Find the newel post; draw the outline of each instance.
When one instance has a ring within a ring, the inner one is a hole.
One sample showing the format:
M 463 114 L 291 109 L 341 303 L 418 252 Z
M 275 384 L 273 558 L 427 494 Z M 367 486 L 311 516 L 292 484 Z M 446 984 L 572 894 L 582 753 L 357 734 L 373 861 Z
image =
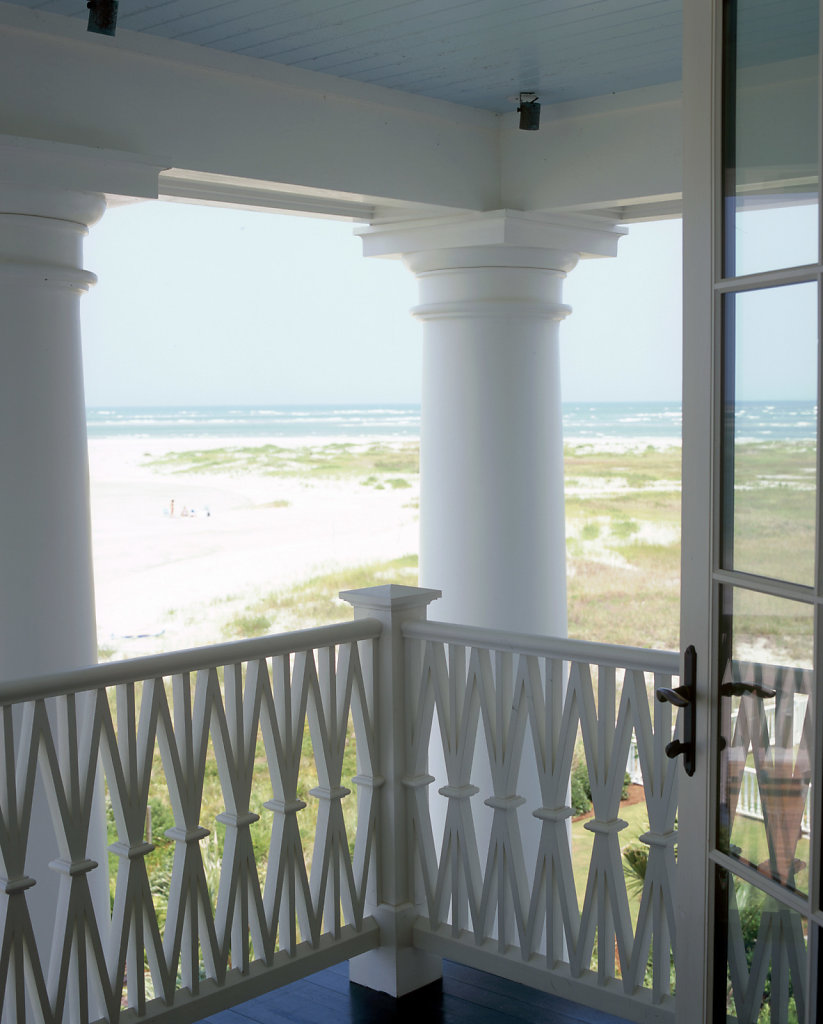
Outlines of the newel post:
M 441 596 L 441 591 L 394 585 L 387 585 L 339 593 L 341 598 L 353 605 L 355 618 L 378 618 L 385 628 L 378 642 L 375 662 L 374 713 L 378 771 L 384 780 L 376 794 L 378 802 L 377 829 L 375 840 L 376 861 L 367 892 L 365 912 L 377 920 L 380 930 L 380 947 L 350 960 L 350 981 L 399 997 L 441 978 L 441 959 L 412 948 L 412 928 L 417 912 L 414 902 L 414 880 L 412 838 L 409 825 L 407 789 L 403 782 L 406 775 L 405 697 L 404 690 L 406 665 L 401 627 L 404 622 L 425 619 L 428 604 Z

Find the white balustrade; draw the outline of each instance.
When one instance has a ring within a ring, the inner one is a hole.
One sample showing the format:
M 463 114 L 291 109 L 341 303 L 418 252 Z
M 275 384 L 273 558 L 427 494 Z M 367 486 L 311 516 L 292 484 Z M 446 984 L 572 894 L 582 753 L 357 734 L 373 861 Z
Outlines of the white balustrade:
M 415 865 L 425 909 L 414 931 L 416 945 L 637 1020 L 672 1020 L 671 970 L 675 924 L 674 919 L 677 762 L 666 758 L 665 745 L 673 738 L 672 706 L 651 700 L 654 687 L 670 687 L 679 665 L 675 654 L 510 634 L 428 622 L 403 626 L 407 642 L 406 730 L 409 753 L 407 785 L 412 796 Z M 635 926 L 632 922 L 620 844 L 620 799 L 634 734 L 650 827 L 639 838 L 650 849 Z M 594 834 L 582 909 L 576 896 L 568 820 L 573 812 L 568 800 L 572 762 L 578 737 L 584 748 L 595 816 L 583 826 Z M 441 750 L 447 778 L 433 795 L 427 765 L 432 744 Z M 527 775 L 538 780 L 543 806 L 526 807 L 518 791 Z M 478 763 L 487 757 L 493 792 L 480 792 L 473 781 Z M 442 828 L 434 827 L 432 809 L 439 796 L 447 801 Z M 481 826 L 489 838 L 485 848 L 477 841 Z M 523 853 L 528 844 L 538 851 L 530 862 Z
M 640 763 L 636 738 L 633 736 L 629 751 L 626 769 L 632 783 L 642 785 L 642 771 Z
M 812 782 L 812 755 L 810 739 L 817 710 L 814 704 L 814 674 L 812 669 L 733 661 L 723 682 L 757 686 L 740 692 L 724 703 L 723 734 L 727 740 L 720 769 L 721 825 L 727 833 L 730 852 L 754 869 L 749 884 L 737 878 L 728 887 L 728 971 L 730 988 L 739 1021 L 759 1020 L 766 997 L 766 981 L 772 1021 L 805 1020 L 808 989 L 806 925 L 800 913 L 770 896 L 768 889 L 773 882 L 803 891 L 808 884 L 808 844 Z M 740 817 L 762 822 L 762 827 L 739 821 Z M 760 879 L 768 879 L 763 890 L 759 888 Z
M 736 811 L 738 815 L 756 820 L 764 821 L 764 817 L 757 778 L 757 770 L 751 766 L 745 766 Z M 808 837 L 810 833 L 810 801 L 811 795 L 809 791 L 806 796 L 803 814 L 801 821 L 801 835 Z
M 0 684 L 0 1012 L 3 1021 L 67 1024 L 193 1021 L 339 961 L 352 959 L 352 978 L 399 994 L 436 977 L 442 955 L 641 1021 L 672 1021 L 677 764 L 664 756 L 674 730 L 671 706 L 651 700 L 654 686 L 670 686 L 679 661 L 673 654 L 478 630 L 425 621 L 425 607 L 437 592 L 387 586 L 343 595 L 355 605 L 356 622 Z M 45 788 L 59 855 L 50 865 L 60 878 L 51 949 L 37 947 L 26 896 L 41 879 L 26 875 L 32 790 L 38 775 Z M 630 910 L 621 851 L 620 793 L 632 749 L 644 787 L 648 828 L 639 838 L 649 849 L 642 895 L 634 917 Z M 592 846 L 583 901 L 575 895 L 569 801 L 570 774 L 577 740 L 585 752 L 593 801 Z M 97 864 L 87 853 L 94 788 L 103 780 L 110 810 L 110 864 Z M 111 913 L 94 906 L 88 879 L 107 870 L 111 881 Z M 446 776 L 433 795 L 427 761 L 433 744 L 442 747 Z M 353 742 L 356 752 L 356 817 L 347 783 Z M 529 773 L 540 805 L 526 805 L 518 789 Z M 484 759 L 491 790 L 478 793 L 475 770 Z M 165 877 L 160 869 L 162 845 L 174 845 Z M 433 823 L 432 808 L 438 799 L 445 809 L 442 829 Z M 316 825 L 308 825 L 308 802 L 316 802 Z M 317 782 L 308 794 L 307 768 Z
M 372 865 L 375 823 L 371 797 L 379 783 L 374 764 L 374 641 L 383 627 L 374 619 L 94 668 L 0 687 L 0 889 L 0 1016 L 3 1021 L 85 1022 L 93 1020 L 190 1021 L 378 945 L 378 927 L 362 910 Z M 60 874 L 51 951 L 36 947 L 25 895 L 39 881 L 25 872 L 33 786 L 37 774 L 44 780 L 60 855 L 50 866 Z M 152 845 L 144 836 L 150 792 L 158 784 L 167 789 L 175 823 L 165 834 L 176 844 L 160 924 Z M 95 778 L 102 771 L 116 829 L 113 868 L 89 860 L 86 853 Z M 341 780 L 350 716 L 356 745 L 359 826 L 351 855 L 341 804 L 350 793 Z M 316 766 L 318 814 L 310 851 L 305 850 L 298 819 L 306 805 L 297 788 L 307 755 Z M 91 872 L 111 870 L 114 886 L 111 915 L 99 921 L 88 890 Z M 223 835 L 218 884 L 209 886 L 206 847 L 217 829 Z M 268 781 L 270 826 L 251 805 L 253 782 L 262 774 Z M 203 820 L 204 787 L 217 785 L 225 809 L 212 820 Z M 268 857 L 258 865 L 251 830 L 268 835 Z

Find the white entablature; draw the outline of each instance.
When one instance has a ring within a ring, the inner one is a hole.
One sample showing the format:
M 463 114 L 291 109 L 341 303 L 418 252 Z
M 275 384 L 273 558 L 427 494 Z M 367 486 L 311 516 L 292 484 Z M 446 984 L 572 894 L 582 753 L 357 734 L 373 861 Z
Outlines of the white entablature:
M 634 218 L 672 206 L 681 190 L 680 99 L 677 85 L 652 86 L 603 97 L 544 107 L 540 132 L 518 132 L 516 113 L 503 115 L 265 61 L 123 30 L 114 39 L 88 33 L 82 21 L 0 2 L 0 131 L 12 135 L 124 152 L 165 163 L 169 196 L 320 213 L 325 199 L 331 215 L 371 220 L 370 209 L 378 216 L 424 216 L 428 210 L 559 209 L 608 209 L 620 220 L 622 207 L 631 206 Z

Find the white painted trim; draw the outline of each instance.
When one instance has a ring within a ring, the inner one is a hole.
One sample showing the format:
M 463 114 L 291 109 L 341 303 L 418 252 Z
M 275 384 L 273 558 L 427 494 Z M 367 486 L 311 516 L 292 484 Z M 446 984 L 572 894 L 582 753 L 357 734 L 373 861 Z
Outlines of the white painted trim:
M 379 947 L 380 937 L 379 927 L 373 919 L 365 919 L 359 932 L 350 926 L 343 926 L 339 939 L 324 934 L 314 949 L 308 942 L 298 944 L 292 956 L 281 950 L 275 953 L 273 966 L 268 967 L 255 961 L 245 970 L 230 968 L 220 986 L 210 979 L 201 980 L 198 993 L 194 996 L 186 989 L 180 989 L 176 992 L 173 1006 L 167 1006 L 160 997 L 147 1003 L 145 1018 L 132 1016 L 132 1020 L 146 1019 L 151 1024 L 195 1024 L 207 1017 L 232 1008 L 242 1002 L 253 999 Z
M 740 878 L 748 884 L 772 897 L 778 902 L 787 906 L 794 912 L 804 917 L 809 917 L 809 905 L 807 897 L 790 891 L 785 887 L 774 881 L 756 868 L 718 850 L 711 850 L 709 854 L 710 861 L 730 873 Z
M 362 618 L 358 620 L 281 634 L 111 663 L 98 664 L 68 672 L 0 682 L 0 707 L 32 700 L 88 691 L 105 686 L 205 669 L 215 666 L 310 650 L 339 643 L 347 643 L 378 638 L 383 625 L 375 618 Z
M 97 275 L 89 271 L 52 264 L 37 263 L 36 267 L 25 263 L 12 263 L 0 262 L 0 277 L 17 279 L 17 287 L 24 288 L 66 289 L 78 293 L 86 293 L 97 281 Z
M 713 578 L 717 584 L 732 586 L 743 586 L 748 590 L 794 601 L 811 604 L 821 599 L 815 596 L 815 588 L 807 586 L 763 577 L 759 577 L 739 571 L 725 570 L 714 570 Z
M 174 167 L 161 172 L 158 187 L 159 198 L 202 205 L 229 206 L 264 212 L 285 212 L 291 214 L 368 223 L 382 221 L 402 222 L 427 217 L 454 216 L 454 208 L 346 193 L 338 190 L 254 179 Z
M 441 596 L 440 591 L 397 585 L 386 585 L 340 592 L 340 598 L 353 605 L 356 622 L 364 615 L 375 615 L 384 627 L 374 648 L 373 669 L 364 673 L 373 680 L 372 711 L 373 747 L 371 754 L 372 771 L 379 765 L 380 789 L 374 796 L 376 828 L 374 866 L 365 890 L 363 912 L 377 920 L 381 934 L 380 950 L 350 962 L 349 979 L 398 998 L 442 977 L 441 960 L 412 947 L 412 926 L 419 910 L 414 905 L 415 874 L 410 853 L 413 843 L 405 779 L 408 774 L 408 752 L 405 740 L 406 712 L 410 684 L 401 629 L 404 622 L 425 619 L 428 605 Z M 359 819 L 358 837 L 364 827 Z
M 611 257 L 616 256 L 618 241 L 628 230 L 595 215 L 536 213 L 505 209 L 409 221 L 380 222 L 356 230 L 363 240 L 365 256 L 403 255 L 408 259 L 415 254 L 444 250 L 457 250 L 449 257 L 437 257 L 436 266 L 502 266 L 511 265 L 571 270 L 579 255 Z M 499 259 L 506 262 L 486 263 L 484 252 L 474 258 L 461 250 L 494 246 L 515 253 L 510 259 L 501 251 Z M 566 252 L 574 253 L 575 259 L 567 266 L 557 262 L 557 255 Z M 413 268 L 417 274 L 431 268 L 421 263 Z
M 650 996 L 643 992 L 627 995 L 621 983 L 613 980 L 605 984 L 599 983 L 596 971 L 586 971 L 581 977 L 573 977 L 568 966 L 558 964 L 550 973 L 545 968 L 545 958 L 535 954 L 525 961 L 518 947 L 510 946 L 501 954 L 496 940 L 488 939 L 478 943 L 471 933 L 465 932 L 454 937 L 451 927 L 445 924 L 433 929 L 422 917 L 413 928 L 415 947 L 463 964 L 607 1013 L 644 1024 L 675 1024 L 674 997 L 667 997 L 662 1005 L 653 1005 Z
M 527 303 L 515 300 L 486 299 L 488 300 L 443 302 L 417 305 L 411 308 L 411 315 L 422 321 L 428 321 L 450 319 L 464 319 L 468 317 L 478 317 L 485 320 L 499 318 L 531 319 L 557 321 L 565 319 L 572 311 L 571 307 L 560 303 L 540 302 Z
M 804 267 L 772 270 L 734 278 L 723 279 L 715 282 L 714 289 L 718 294 L 725 294 L 751 290 L 755 288 L 761 288 L 798 283 L 817 282 L 821 271 L 820 266 L 811 264 Z
M 86 192 L 109 193 L 144 198 L 157 198 L 157 175 L 169 165 L 163 159 L 114 150 L 11 135 L 0 135 L 0 181 L 27 186 L 42 186 Z
M 395 584 L 388 584 L 354 590 L 341 591 L 338 596 L 343 600 L 353 605 L 359 610 L 380 611 L 405 611 L 409 609 L 427 607 L 429 603 L 442 597 L 442 591 Z
M 208 175 L 174 168 L 161 173 L 158 188 L 159 198 L 191 202 L 199 205 L 234 206 L 249 210 L 266 211 L 285 211 L 291 213 L 359 221 L 370 221 L 376 216 L 376 207 L 370 203 L 320 194 L 302 194 L 296 190 L 279 189 L 266 182 L 255 182 L 218 175 Z
M 640 200 L 636 202 L 628 202 L 614 210 L 615 220 L 621 223 L 629 224 L 662 220 L 667 220 L 682 217 L 682 197 L 678 195 L 662 196 L 654 201 Z M 608 212 L 603 210 L 604 215 Z
M 404 623 L 402 630 L 404 637 L 439 642 L 452 642 L 483 649 L 516 652 L 529 656 L 562 658 L 587 662 L 593 664 L 666 674 L 678 674 L 680 661 L 677 653 L 568 639 L 486 629 L 451 623 L 430 620 L 422 623 Z
M 717 161 L 717 122 L 714 114 L 716 26 L 717 6 L 713 0 L 692 0 L 684 5 L 683 204 L 683 235 L 684 263 L 682 556 L 681 561 L 681 646 L 695 645 L 697 652 L 697 729 L 696 772 L 692 778 L 680 777 L 677 925 L 677 1019 L 679 1024 L 710 1020 L 712 967 L 711 958 L 711 908 L 715 874 L 706 857 L 711 827 L 709 810 L 713 781 L 713 755 L 711 698 L 712 650 L 711 570 L 712 566 L 712 492 L 714 455 L 712 445 L 714 379 L 713 348 L 714 323 L 713 288 L 715 277 L 715 189 Z
M 823 846 L 823 727 L 823 702 L 818 697 L 813 717 L 815 741 L 812 745 L 812 787 L 810 805 L 810 848 L 819 851 L 811 866 L 809 892 L 809 905 L 812 909 L 811 917 L 814 925 L 809 928 L 808 957 L 809 976 L 807 988 L 811 1007 L 820 1007 L 823 1003 L 823 979 L 819 970 L 823 940 L 823 857 L 819 854 Z M 818 410 L 817 437 L 817 487 L 816 520 L 817 524 L 815 582 L 818 598 L 823 594 L 823 542 L 820 535 L 820 525 L 823 519 L 823 423 Z M 823 390 L 823 357 L 821 353 L 823 334 L 823 211 L 818 207 L 818 256 L 820 273 L 817 278 L 818 300 L 818 408 Z M 819 602 L 815 611 L 814 634 L 814 662 L 818 675 L 817 695 L 821 689 L 819 682 L 820 667 L 823 662 L 823 602 Z M 823 82 L 823 0 L 818 0 L 818 83 Z M 823 174 L 823 131 L 818 129 L 818 175 Z M 818 84 L 818 103 L 820 103 L 820 88 Z M 818 180 L 818 193 L 822 184 Z

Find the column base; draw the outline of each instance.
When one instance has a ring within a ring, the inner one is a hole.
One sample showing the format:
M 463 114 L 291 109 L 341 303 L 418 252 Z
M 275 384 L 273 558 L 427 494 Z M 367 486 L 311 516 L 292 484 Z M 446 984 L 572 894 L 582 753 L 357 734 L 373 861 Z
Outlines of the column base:
M 353 958 L 349 962 L 349 981 L 399 998 L 442 978 L 442 960 L 438 957 L 412 947 L 412 928 L 418 913 L 414 906 L 408 904 L 397 907 L 382 905 L 372 913 L 380 929 L 381 947 Z

